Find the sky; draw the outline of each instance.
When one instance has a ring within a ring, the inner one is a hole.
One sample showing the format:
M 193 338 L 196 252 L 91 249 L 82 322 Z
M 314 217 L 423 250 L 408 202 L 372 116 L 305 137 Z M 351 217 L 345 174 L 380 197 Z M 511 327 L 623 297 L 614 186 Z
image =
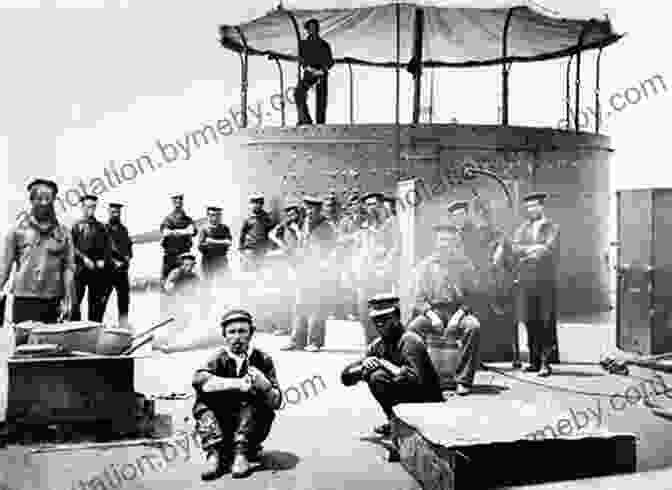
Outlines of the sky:
M 118 165 L 158 149 L 156 141 L 173 143 L 204 124 L 216 121 L 239 104 L 239 58 L 217 44 L 217 24 L 235 24 L 259 16 L 277 5 L 277 0 L 219 1 L 97 0 L 0 0 L 0 40 L 2 48 L 2 76 L 0 82 L 0 167 L 5 174 L 0 216 L 5 224 L 18 207 L 25 205 L 25 185 L 34 176 L 52 176 L 64 189 L 76 185 L 79 179 L 101 176 L 112 160 Z M 169 209 L 168 195 L 179 190 L 186 194 L 187 205 L 196 214 L 213 200 L 230 213 L 239 200 L 235 184 L 235 163 L 226 157 L 237 141 L 231 137 L 223 143 L 207 145 L 194 152 L 189 160 L 177 160 L 171 167 L 143 174 L 105 194 L 104 199 L 127 202 L 132 210 L 126 218 L 132 233 L 153 229 Z M 605 50 L 602 59 L 602 94 L 604 99 L 658 74 L 672 87 L 671 62 L 664 52 L 667 16 L 657 14 L 659 2 L 557 1 L 537 2 L 551 9 L 578 10 L 605 9 L 617 31 L 628 33 L 623 41 Z M 643 99 L 610 117 L 602 132 L 612 137 L 612 189 L 672 185 L 672 174 L 664 163 L 664 142 L 669 136 L 664 121 L 671 108 L 669 92 Z M 499 83 L 499 69 L 435 71 L 435 121 L 474 123 L 496 123 Z M 563 117 L 564 63 L 552 62 L 514 66 L 511 74 L 511 124 L 553 126 Z M 356 122 L 393 121 L 394 74 L 390 70 L 356 70 Z M 279 124 L 279 114 L 271 109 L 269 97 L 277 92 L 277 70 L 266 60 L 252 59 L 250 69 L 250 102 L 259 101 L 272 114 L 263 123 Z M 347 76 L 342 68 L 330 80 L 330 120 L 335 123 L 348 122 Z M 592 107 L 595 52 L 584 56 L 582 100 Z M 297 7 L 327 4 L 326 0 L 296 0 Z M 410 96 L 401 111 L 410 117 Z M 411 85 L 407 79 L 401 87 L 408 94 Z M 76 217 L 74 209 L 65 220 Z

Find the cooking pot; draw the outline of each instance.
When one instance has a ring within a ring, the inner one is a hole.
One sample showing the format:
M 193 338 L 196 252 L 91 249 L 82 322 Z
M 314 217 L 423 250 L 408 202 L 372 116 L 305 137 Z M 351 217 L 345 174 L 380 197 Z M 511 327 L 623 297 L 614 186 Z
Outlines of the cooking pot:
M 100 355 L 118 355 L 130 353 L 145 343 L 145 342 L 133 345 L 136 340 L 172 322 L 174 318 L 171 318 L 138 334 L 134 335 L 127 329 L 113 328 L 107 328 L 100 331 L 95 352 Z
M 22 345 L 28 343 L 29 337 L 32 330 L 36 328 L 40 328 L 45 326 L 45 324 L 41 322 L 31 321 L 25 321 L 14 325 L 15 337 L 15 345 Z
M 47 325 L 37 328 L 33 328 L 30 333 L 28 344 L 54 344 L 62 346 L 66 351 L 77 351 L 95 353 L 97 347 L 99 335 L 103 327 L 102 323 L 83 321 L 71 321 L 57 324 Z
M 130 347 L 134 339 L 134 338 L 131 332 L 125 329 L 115 328 L 106 328 L 100 331 L 95 352 L 100 355 L 119 355 L 129 347 Z

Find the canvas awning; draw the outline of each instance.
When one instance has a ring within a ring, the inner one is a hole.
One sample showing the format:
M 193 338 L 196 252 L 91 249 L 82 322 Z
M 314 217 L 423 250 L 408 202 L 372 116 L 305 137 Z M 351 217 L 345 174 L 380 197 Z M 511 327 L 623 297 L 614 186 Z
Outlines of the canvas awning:
M 574 15 L 565 19 L 562 13 L 522 3 L 499 0 L 473 2 L 478 8 L 451 0 L 428 0 L 402 4 L 400 8 L 400 59 L 403 66 L 412 58 L 415 8 L 422 7 L 424 12 L 423 66 L 428 67 L 469 67 L 494 65 L 506 62 L 533 62 L 569 56 L 581 51 L 605 47 L 623 37 L 614 32 L 608 19 Z M 393 2 L 341 2 L 349 8 L 304 9 L 299 7 L 316 3 L 300 1 L 238 25 L 224 25 L 220 27 L 221 45 L 236 52 L 243 52 L 246 46 L 250 55 L 273 56 L 282 60 L 297 61 L 299 33 L 304 38 L 303 22 L 314 17 L 320 21 L 322 37 L 330 42 L 337 63 L 396 68 L 396 27 L 395 6 Z M 510 15 L 506 38 L 507 57 L 503 58 L 504 27 Z M 324 4 L 341 4 L 334 2 L 316 2 Z

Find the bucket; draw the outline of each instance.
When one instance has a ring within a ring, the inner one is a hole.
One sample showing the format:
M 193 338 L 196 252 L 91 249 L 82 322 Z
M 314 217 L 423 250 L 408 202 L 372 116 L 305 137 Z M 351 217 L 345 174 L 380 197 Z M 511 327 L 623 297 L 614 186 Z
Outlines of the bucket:
M 459 347 L 455 338 L 445 337 L 441 335 L 431 334 L 426 336 L 426 343 L 429 356 L 439 376 L 441 387 L 444 390 L 454 388 L 456 384 L 455 378 L 460 356 Z

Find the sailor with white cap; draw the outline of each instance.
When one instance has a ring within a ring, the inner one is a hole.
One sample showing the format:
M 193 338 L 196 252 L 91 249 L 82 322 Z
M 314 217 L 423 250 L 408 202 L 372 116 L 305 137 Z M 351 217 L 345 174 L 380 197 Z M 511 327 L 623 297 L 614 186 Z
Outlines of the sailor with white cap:
M 541 192 L 533 192 L 522 198 L 526 220 L 519 226 L 514 235 L 514 250 L 519 260 L 519 283 L 525 306 L 525 315 L 524 322 L 527 328 L 530 357 L 530 365 L 526 368 L 526 372 L 537 372 L 542 378 L 551 374 L 550 364 L 558 361 L 556 324 L 557 310 L 556 304 L 557 288 L 556 280 L 559 249 L 559 226 L 545 216 L 544 207 L 548 194 Z
M 164 253 L 161 279 L 165 280 L 170 272 L 178 265 L 178 259 L 180 255 L 190 251 L 193 244 L 193 237 L 197 235 L 197 230 L 194 221 L 184 210 L 184 194 L 178 193 L 171 196 L 171 200 L 173 205 L 173 211 L 161 222 L 160 229 L 163 237 L 161 243 Z
M 270 231 L 275 225 L 271 216 L 268 212 L 263 209 L 265 201 L 263 194 L 255 193 L 249 197 L 250 209 L 250 215 L 242 224 L 240 235 L 239 248 L 244 258 L 243 266 L 244 270 L 251 272 L 257 270 L 271 246 L 271 242 L 269 236 Z

